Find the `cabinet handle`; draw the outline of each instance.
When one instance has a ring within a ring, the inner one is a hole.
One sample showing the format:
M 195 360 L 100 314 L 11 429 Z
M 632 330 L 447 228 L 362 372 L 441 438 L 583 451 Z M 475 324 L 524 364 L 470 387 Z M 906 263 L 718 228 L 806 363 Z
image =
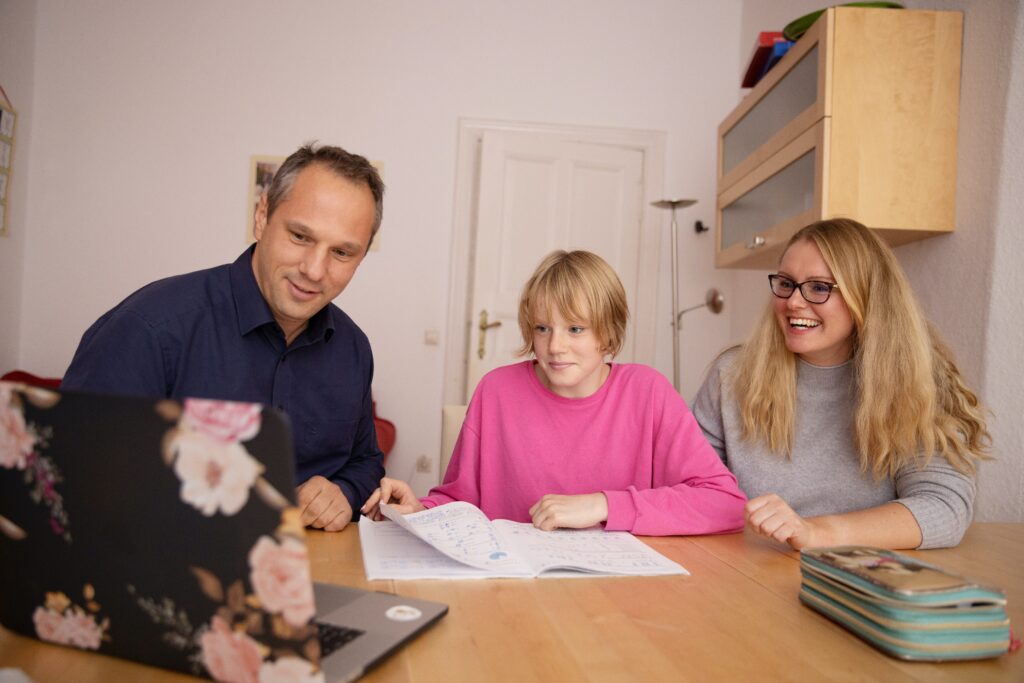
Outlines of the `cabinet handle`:
M 762 236 L 758 235 L 753 237 L 750 242 L 746 243 L 746 248 L 751 250 L 759 248 L 766 244 L 766 239 Z

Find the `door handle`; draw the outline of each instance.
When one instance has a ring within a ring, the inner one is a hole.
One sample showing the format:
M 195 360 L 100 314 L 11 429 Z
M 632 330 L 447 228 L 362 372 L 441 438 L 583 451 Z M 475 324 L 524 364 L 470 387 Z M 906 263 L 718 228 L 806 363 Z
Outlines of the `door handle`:
M 498 327 L 502 325 L 501 321 L 488 322 L 488 314 L 486 309 L 480 311 L 478 329 L 479 329 L 478 350 L 478 358 L 483 359 L 485 355 L 486 331 L 492 328 Z
M 752 238 L 746 245 L 747 249 L 755 249 L 764 246 L 767 240 L 762 236 L 758 235 Z

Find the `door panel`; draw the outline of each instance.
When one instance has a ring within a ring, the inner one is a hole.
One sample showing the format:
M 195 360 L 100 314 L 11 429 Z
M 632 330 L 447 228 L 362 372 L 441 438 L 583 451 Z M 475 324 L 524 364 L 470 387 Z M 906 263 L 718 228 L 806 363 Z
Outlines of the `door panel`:
M 517 321 L 519 292 L 542 258 L 555 249 L 585 249 L 597 253 L 609 262 L 623 280 L 631 310 L 635 310 L 642 208 L 643 154 L 639 150 L 618 146 L 576 142 L 564 136 L 486 130 L 482 139 L 473 275 L 470 294 L 471 321 L 466 396 L 470 396 L 481 376 L 491 369 L 521 359 L 514 353 L 523 343 Z M 633 336 L 631 328 L 619 360 L 632 361 Z M 481 311 L 486 311 L 488 324 L 500 324 L 481 331 Z M 481 337 L 485 354 L 479 356 Z

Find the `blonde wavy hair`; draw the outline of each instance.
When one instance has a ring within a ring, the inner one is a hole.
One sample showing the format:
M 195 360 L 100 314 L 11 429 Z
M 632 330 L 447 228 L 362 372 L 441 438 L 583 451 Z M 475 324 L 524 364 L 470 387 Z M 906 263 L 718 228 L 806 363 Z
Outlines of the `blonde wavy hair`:
M 785 248 L 803 240 L 814 242 L 833 275 L 854 321 L 854 361 L 858 394 L 854 425 L 855 439 L 863 471 L 870 471 L 876 479 L 893 475 L 908 462 L 923 456 L 923 464 L 938 453 L 963 473 L 974 473 L 976 459 L 987 458 L 991 439 L 986 427 L 986 412 L 975 394 L 965 385 L 948 347 L 922 313 L 893 251 L 861 223 L 847 219 L 833 219 L 813 223 L 796 232 Z M 744 439 L 764 442 L 771 451 L 788 457 L 791 453 L 796 395 L 796 356 L 787 349 L 771 302 L 748 341 L 743 345 L 730 373 L 732 387 L 739 405 Z
M 588 251 L 568 251 L 558 250 L 551 253 L 544 258 L 523 288 L 519 303 L 518 320 L 523 340 L 519 355 L 533 354 L 533 333 L 538 313 L 557 309 L 562 317 L 570 321 L 588 323 L 602 345 L 602 351 L 614 357 L 624 345 L 628 314 L 627 298 L 622 283 L 612 267 L 598 255 Z

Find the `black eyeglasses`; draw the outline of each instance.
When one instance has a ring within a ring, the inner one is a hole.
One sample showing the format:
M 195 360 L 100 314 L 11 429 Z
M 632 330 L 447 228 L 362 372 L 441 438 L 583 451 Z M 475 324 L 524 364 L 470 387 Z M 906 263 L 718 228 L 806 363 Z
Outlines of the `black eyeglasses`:
M 823 304 L 828 300 L 832 291 L 839 288 L 838 284 L 817 280 L 809 280 L 798 284 L 789 278 L 779 274 L 770 274 L 768 278 L 772 293 L 779 298 L 789 299 L 798 288 L 802 296 L 808 303 L 817 304 Z

